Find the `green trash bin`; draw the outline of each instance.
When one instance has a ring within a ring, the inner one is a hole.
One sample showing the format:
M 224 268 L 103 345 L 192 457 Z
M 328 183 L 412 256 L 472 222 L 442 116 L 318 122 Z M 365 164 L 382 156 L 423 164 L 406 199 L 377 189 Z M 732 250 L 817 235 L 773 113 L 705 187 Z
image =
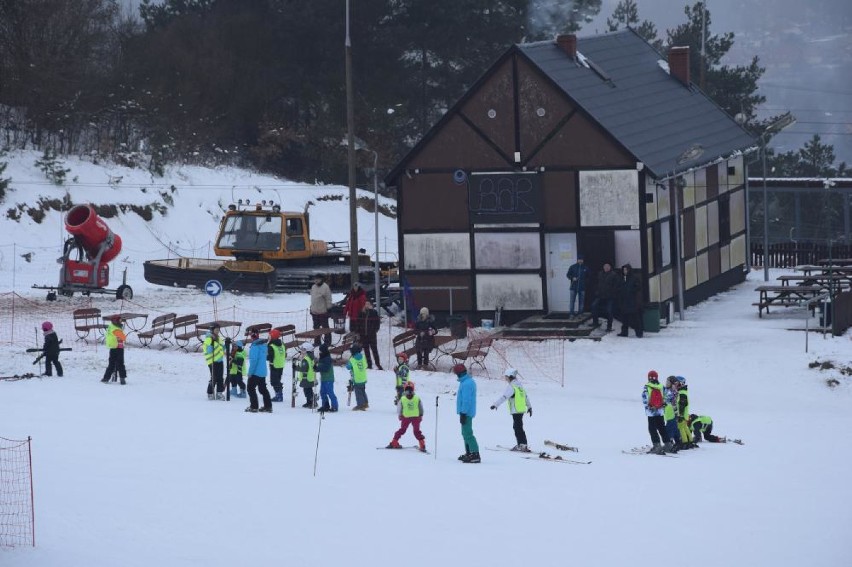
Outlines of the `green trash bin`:
M 463 316 L 453 315 L 448 318 L 448 324 L 450 328 L 451 334 L 454 338 L 466 338 L 467 334 L 467 321 Z
M 651 302 L 646 304 L 643 315 L 643 324 L 645 332 L 660 332 L 660 327 L 661 314 L 660 309 L 660 303 L 656 302 Z

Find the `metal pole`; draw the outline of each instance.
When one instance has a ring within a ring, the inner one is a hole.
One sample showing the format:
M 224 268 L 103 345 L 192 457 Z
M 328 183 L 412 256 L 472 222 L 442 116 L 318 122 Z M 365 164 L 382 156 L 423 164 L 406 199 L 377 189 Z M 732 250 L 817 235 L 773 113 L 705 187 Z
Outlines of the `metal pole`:
M 375 257 L 374 270 L 375 292 L 375 307 L 379 312 L 381 311 L 380 294 L 380 288 L 381 282 L 380 278 L 379 255 L 379 210 L 378 187 L 378 174 L 377 165 L 378 155 L 375 150 L 371 150 L 374 155 L 374 190 L 375 212 L 374 216 L 375 220 Z
M 677 272 L 678 308 L 679 320 L 684 321 L 684 312 L 683 279 L 683 269 L 681 245 L 681 230 L 679 201 L 678 197 L 679 185 L 676 177 L 669 181 L 673 186 L 676 238 L 675 246 L 676 248 Z
M 320 440 L 321 428 L 322 421 L 324 420 L 324 412 L 319 412 L 320 418 L 318 428 L 317 440 L 315 452 L 315 457 L 313 471 L 313 475 L 315 478 L 317 468 L 318 452 Z
M 352 81 L 352 65 L 351 42 L 349 28 L 350 1 L 346 0 L 346 26 L 345 49 L 345 71 L 346 93 L 347 123 L 348 155 L 348 167 L 350 234 L 350 257 L 351 283 L 358 282 L 359 266 L 357 216 L 357 199 L 355 185 L 355 152 L 354 129 L 354 107 Z
M 434 454 L 435 452 L 434 458 L 437 459 L 438 435 L 438 422 L 439 396 L 436 396 L 435 403 L 436 412 L 435 413 L 435 429 L 434 450 Z
M 762 167 L 763 189 L 764 242 L 763 253 L 764 275 L 764 283 L 769 281 L 768 253 L 769 251 L 768 220 L 768 205 L 767 190 L 766 167 L 766 140 L 761 136 Z

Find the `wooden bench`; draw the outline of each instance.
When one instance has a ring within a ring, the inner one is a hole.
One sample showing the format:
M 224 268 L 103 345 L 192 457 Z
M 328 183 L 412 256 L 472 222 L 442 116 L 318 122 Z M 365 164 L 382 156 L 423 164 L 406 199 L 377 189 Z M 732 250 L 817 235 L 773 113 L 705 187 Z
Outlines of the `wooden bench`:
M 92 331 L 96 331 L 100 337 L 107 325 L 103 323 L 101 316 L 101 310 L 97 308 L 84 308 L 74 310 L 73 315 L 75 331 L 78 337 L 77 340 L 86 340 Z
M 144 347 L 149 347 L 155 337 L 159 337 L 160 343 L 167 342 L 171 344 L 170 338 L 174 329 L 174 322 L 177 317 L 175 313 L 168 313 L 154 318 L 149 329 L 138 333 L 137 336 Z
M 187 350 L 190 340 L 198 337 L 198 331 L 196 327 L 199 317 L 193 314 L 175 317 L 173 324 L 174 338 L 178 347 L 183 350 Z
M 272 328 L 272 325 L 269 323 L 261 323 L 247 326 L 245 330 L 244 335 L 248 339 L 252 333 L 256 332 L 259 336 L 269 332 Z
M 465 349 L 451 353 L 451 357 L 457 362 L 475 364 L 479 366 L 487 372 L 487 370 L 484 364 L 485 359 L 490 351 L 490 348 L 493 342 L 493 338 L 475 339 L 470 341 Z
M 821 286 L 783 285 L 778 286 L 770 285 L 765 285 L 755 288 L 759 293 L 759 301 L 752 304 L 759 307 L 759 317 L 762 317 L 762 312 L 764 309 L 769 313 L 769 306 L 797 306 L 807 302 L 821 293 L 825 289 Z
M 341 343 L 329 349 L 329 353 L 333 359 L 333 364 L 337 365 L 341 365 L 345 363 L 346 359 L 344 356 L 350 349 L 353 343 L 357 341 L 359 337 L 358 333 L 351 332 L 344 335 Z
M 408 330 L 394 336 L 392 340 L 393 341 L 394 359 L 404 353 L 410 358 L 417 354 L 416 344 L 417 332 L 413 330 Z
M 295 338 L 296 332 L 295 325 L 290 324 L 276 327 L 274 328 L 281 333 L 281 340 L 284 347 L 289 350 L 295 349 L 302 343 Z

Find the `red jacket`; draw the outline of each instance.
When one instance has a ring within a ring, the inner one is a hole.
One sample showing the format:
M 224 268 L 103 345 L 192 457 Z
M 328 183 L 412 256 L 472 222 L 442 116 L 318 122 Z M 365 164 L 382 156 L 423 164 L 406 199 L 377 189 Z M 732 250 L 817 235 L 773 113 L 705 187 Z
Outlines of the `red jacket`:
M 345 315 L 351 320 L 355 320 L 359 319 L 367 298 L 365 291 L 359 287 L 359 288 L 350 290 L 344 308 Z

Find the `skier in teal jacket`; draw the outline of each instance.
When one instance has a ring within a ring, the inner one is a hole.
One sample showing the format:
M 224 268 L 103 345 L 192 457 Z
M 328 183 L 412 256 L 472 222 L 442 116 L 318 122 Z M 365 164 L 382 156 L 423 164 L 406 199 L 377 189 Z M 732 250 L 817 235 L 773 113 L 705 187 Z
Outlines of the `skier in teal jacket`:
M 480 463 L 481 459 L 477 442 L 473 432 L 472 421 L 476 414 L 476 383 L 468 373 L 466 367 L 462 364 L 456 364 L 453 368 L 453 372 L 457 375 L 459 384 L 457 395 L 457 411 L 460 419 L 462 435 L 465 445 L 465 454 L 460 456 L 459 460 L 465 463 Z

